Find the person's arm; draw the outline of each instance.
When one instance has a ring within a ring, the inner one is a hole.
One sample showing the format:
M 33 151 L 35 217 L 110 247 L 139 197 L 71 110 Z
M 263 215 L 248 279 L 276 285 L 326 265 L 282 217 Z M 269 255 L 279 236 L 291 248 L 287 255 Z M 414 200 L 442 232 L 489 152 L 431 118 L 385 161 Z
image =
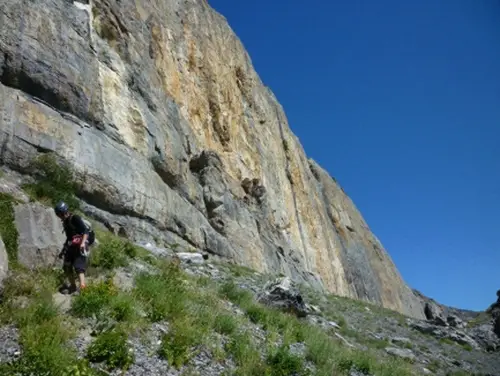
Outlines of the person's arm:
M 72 219 L 72 223 L 76 229 L 77 233 L 81 233 L 83 235 L 82 242 L 80 246 L 82 248 L 84 247 L 89 235 L 89 233 L 88 229 L 80 216 L 76 215 L 73 215 Z

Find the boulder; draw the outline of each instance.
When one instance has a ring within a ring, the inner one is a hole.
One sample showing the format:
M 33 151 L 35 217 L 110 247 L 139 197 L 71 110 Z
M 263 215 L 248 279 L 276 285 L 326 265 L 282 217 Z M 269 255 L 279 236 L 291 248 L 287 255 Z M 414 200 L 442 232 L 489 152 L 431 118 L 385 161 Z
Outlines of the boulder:
M 429 301 L 425 303 L 424 312 L 426 319 L 436 324 L 437 325 L 446 326 L 448 325 L 443 312 L 442 308 L 435 303 L 430 301 Z
M 270 307 L 276 308 L 293 313 L 299 317 L 303 317 L 307 316 L 308 312 L 306 305 L 299 291 L 294 285 L 289 277 L 283 277 L 266 283 L 262 291 L 258 294 L 257 299 L 259 302 Z
M 3 281 L 6 277 L 8 272 L 8 255 L 5 246 L 0 236 L 0 289 L 2 286 Z
M 457 316 L 453 315 L 449 315 L 447 318 L 447 324 L 451 326 L 452 327 L 461 329 L 465 328 L 466 324 L 464 321 Z
M 57 256 L 61 250 L 65 239 L 62 225 L 52 209 L 36 202 L 14 206 L 15 216 L 15 222 L 19 235 L 18 260 L 20 264 L 28 268 L 47 267 L 53 266 L 61 262 Z

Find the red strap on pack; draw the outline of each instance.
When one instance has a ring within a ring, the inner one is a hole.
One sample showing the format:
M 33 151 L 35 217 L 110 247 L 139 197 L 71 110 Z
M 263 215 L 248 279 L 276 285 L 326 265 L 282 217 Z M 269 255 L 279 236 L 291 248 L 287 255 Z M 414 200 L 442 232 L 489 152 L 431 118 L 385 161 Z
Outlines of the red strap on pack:
M 73 246 L 78 245 L 80 245 L 82 241 L 83 237 L 79 235 L 74 235 L 76 236 L 73 236 L 72 240 L 72 244 Z

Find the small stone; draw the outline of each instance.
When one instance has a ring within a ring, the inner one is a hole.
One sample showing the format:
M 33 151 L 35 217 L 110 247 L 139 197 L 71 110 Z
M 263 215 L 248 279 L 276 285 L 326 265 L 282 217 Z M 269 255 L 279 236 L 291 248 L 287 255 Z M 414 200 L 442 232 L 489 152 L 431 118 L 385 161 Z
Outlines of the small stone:
M 342 329 L 341 328 L 337 323 L 333 321 L 329 321 L 328 324 L 330 326 L 334 327 L 338 329 Z

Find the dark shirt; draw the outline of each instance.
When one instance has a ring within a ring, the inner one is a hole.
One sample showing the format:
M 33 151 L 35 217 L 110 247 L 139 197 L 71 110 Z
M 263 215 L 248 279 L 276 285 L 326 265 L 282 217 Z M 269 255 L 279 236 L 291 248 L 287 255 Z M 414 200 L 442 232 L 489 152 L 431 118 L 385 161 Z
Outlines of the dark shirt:
M 73 214 L 72 216 L 66 219 L 63 224 L 65 233 L 68 241 L 70 240 L 76 235 L 90 234 L 87 227 L 80 216 Z

